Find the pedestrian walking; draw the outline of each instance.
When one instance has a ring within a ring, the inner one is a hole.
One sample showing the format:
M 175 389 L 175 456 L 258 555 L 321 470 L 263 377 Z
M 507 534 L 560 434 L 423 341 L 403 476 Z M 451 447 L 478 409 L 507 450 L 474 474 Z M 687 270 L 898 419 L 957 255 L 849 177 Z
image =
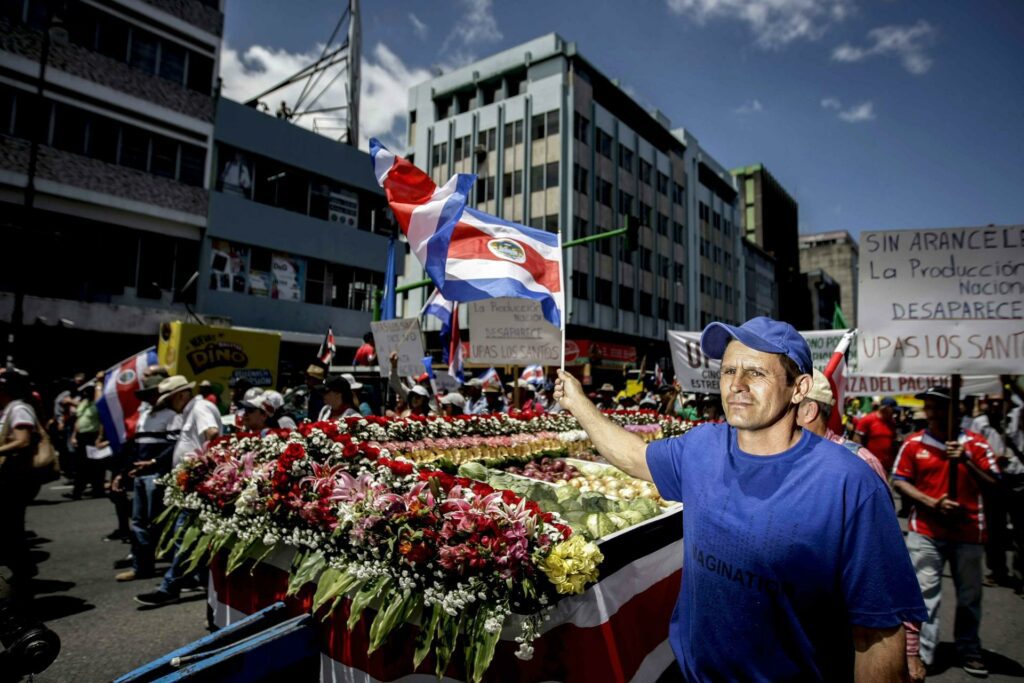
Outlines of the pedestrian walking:
M 38 441 L 39 422 L 35 411 L 28 400 L 30 386 L 28 376 L 20 371 L 9 369 L 0 374 L 0 461 L 0 563 L 5 564 L 11 572 L 10 583 L 19 594 L 27 591 L 26 584 L 37 572 L 26 537 L 25 520 L 26 507 L 39 489 L 33 478 L 33 458 Z
M 881 400 L 877 409 L 861 419 L 857 425 L 855 438 L 878 458 L 886 472 L 890 472 L 896 457 L 898 443 L 897 438 L 897 426 L 893 417 L 897 404 L 893 398 L 886 397 Z
M 721 360 L 721 388 L 727 423 L 699 425 L 682 436 L 647 443 L 606 418 L 586 397 L 577 379 L 561 371 L 555 395 L 575 417 L 604 458 L 634 477 L 654 482 L 665 499 L 684 502 L 684 562 L 680 595 L 670 623 L 669 640 L 686 680 L 847 680 L 898 681 L 906 670 L 904 623 L 927 617 L 886 486 L 863 464 L 839 446 L 798 427 L 797 409 L 811 387 L 811 354 L 805 340 L 791 325 L 760 316 L 739 327 L 712 322 L 702 333 L 701 348 L 708 357 Z

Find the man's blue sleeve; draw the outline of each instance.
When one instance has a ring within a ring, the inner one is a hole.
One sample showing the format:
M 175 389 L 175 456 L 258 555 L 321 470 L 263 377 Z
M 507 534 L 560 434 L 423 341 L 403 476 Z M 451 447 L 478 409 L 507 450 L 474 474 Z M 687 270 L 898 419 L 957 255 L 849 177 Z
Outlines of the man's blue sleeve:
M 842 573 L 841 584 L 850 624 L 870 628 L 892 628 L 905 621 L 924 622 L 928 619 L 915 573 L 893 507 L 883 487 L 877 487 L 846 520 L 843 542 Z
M 682 480 L 681 469 L 685 435 L 678 437 L 654 441 L 648 444 L 646 451 L 646 461 L 652 476 L 653 482 L 664 499 L 674 501 L 682 501 L 681 485 Z

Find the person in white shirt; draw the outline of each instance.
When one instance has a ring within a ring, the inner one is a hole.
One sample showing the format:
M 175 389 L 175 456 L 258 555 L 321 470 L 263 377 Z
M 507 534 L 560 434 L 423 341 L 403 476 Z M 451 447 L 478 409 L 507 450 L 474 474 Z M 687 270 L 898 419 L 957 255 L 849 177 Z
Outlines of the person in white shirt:
M 16 370 L 8 370 L 0 374 L 0 480 L 0 564 L 6 564 L 11 572 L 11 583 L 17 591 L 34 575 L 36 570 L 25 535 L 25 509 L 39 488 L 33 479 L 32 465 L 34 437 L 39 427 L 35 411 L 25 399 L 29 394 L 28 376 Z
M 355 409 L 353 395 L 349 383 L 344 377 L 334 376 L 329 378 L 315 389 L 323 396 L 324 405 L 318 417 L 318 421 L 334 420 L 352 417 L 361 417 L 360 413 Z
M 203 449 L 208 442 L 220 434 L 222 425 L 220 413 L 214 405 L 200 396 L 192 396 L 196 382 L 188 382 L 184 376 L 174 375 L 161 382 L 159 386 L 160 396 L 156 404 L 157 409 L 166 405 L 180 414 L 168 427 L 171 432 L 180 424 L 180 432 L 173 453 L 173 462 L 175 467 L 185 458 Z M 176 552 L 159 588 L 155 591 L 136 595 L 135 601 L 148 606 L 160 606 L 178 601 L 182 589 L 190 581 L 202 586 L 201 569 L 187 576 L 183 570 L 184 558 L 181 553 Z M 184 524 L 187 518 L 183 511 L 175 522 L 176 527 Z

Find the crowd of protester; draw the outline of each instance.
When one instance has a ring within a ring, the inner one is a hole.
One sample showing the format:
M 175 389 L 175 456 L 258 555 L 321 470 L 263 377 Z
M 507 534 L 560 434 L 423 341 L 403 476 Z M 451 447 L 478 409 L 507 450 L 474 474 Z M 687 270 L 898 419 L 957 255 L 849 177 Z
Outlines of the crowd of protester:
M 23 584 L 36 573 L 26 540 L 25 509 L 46 481 L 19 454 L 31 453 L 44 435 L 56 452 L 69 499 L 108 498 L 112 504 L 113 530 L 102 540 L 130 545 L 111 578 L 123 582 L 162 579 L 158 589 L 137 594 L 136 601 L 151 606 L 177 601 L 184 592 L 204 590 L 202 571 L 185 574 L 172 550 L 162 571 L 158 571 L 156 519 L 164 509 L 162 480 L 181 459 L 215 437 L 231 431 L 260 432 L 275 428 L 292 428 L 304 421 L 331 420 L 362 416 L 467 415 L 519 411 L 560 413 L 562 408 L 554 398 L 554 373 L 530 378 L 504 377 L 492 370 L 455 385 L 425 373 L 417 377 L 399 377 L 397 355 L 378 360 L 370 336 L 353 361 L 356 373 L 335 374 L 317 360 L 301 374 L 284 377 L 278 389 L 253 386 L 243 379 L 232 380 L 229 399 L 208 382 L 198 384 L 155 364 L 146 370 L 136 394 L 141 403 L 133 437 L 113 453 L 96 404 L 102 396 L 103 375 L 79 375 L 58 385 L 42 388 L 23 372 L 9 369 L 0 374 L 0 553 L 12 576 L 12 585 Z M 908 547 L 931 618 L 921 629 L 919 651 L 915 625 L 907 624 L 909 655 L 930 664 L 938 636 L 941 569 L 948 561 L 957 586 L 956 643 L 966 669 L 973 673 L 985 672 L 978 632 L 982 586 L 1010 586 L 1024 598 L 1024 482 L 1022 412 L 1024 397 L 1016 385 L 1008 382 L 1005 393 L 961 400 L 959 434 L 948 434 L 949 392 L 937 386 L 920 395 L 924 407 L 900 407 L 892 398 L 848 400 L 843 408 L 841 434 L 826 427 L 835 407 L 827 380 L 816 371 L 813 389 L 799 409 L 798 421 L 804 428 L 846 446 L 890 484 L 902 503 L 901 516 L 908 517 Z M 608 410 L 648 410 L 693 421 L 722 422 L 722 406 L 718 395 L 685 394 L 672 384 L 657 385 L 649 378 L 638 383 L 600 383 L 588 396 L 598 408 Z M 972 476 L 961 482 L 956 496 L 949 495 L 947 460 L 964 457 Z M 380 379 L 375 366 L 380 360 L 391 368 L 385 379 Z M 983 553 L 988 574 L 981 573 Z

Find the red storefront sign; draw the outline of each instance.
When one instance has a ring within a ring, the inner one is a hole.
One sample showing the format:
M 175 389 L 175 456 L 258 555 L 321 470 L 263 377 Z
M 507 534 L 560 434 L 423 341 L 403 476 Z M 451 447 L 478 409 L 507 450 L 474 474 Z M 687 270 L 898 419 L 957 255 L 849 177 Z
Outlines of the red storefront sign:
M 588 340 L 567 340 L 566 347 L 566 363 L 581 365 L 589 363 L 594 364 L 621 365 L 637 363 L 637 354 L 636 347 L 632 346 L 607 342 L 600 342 Z

